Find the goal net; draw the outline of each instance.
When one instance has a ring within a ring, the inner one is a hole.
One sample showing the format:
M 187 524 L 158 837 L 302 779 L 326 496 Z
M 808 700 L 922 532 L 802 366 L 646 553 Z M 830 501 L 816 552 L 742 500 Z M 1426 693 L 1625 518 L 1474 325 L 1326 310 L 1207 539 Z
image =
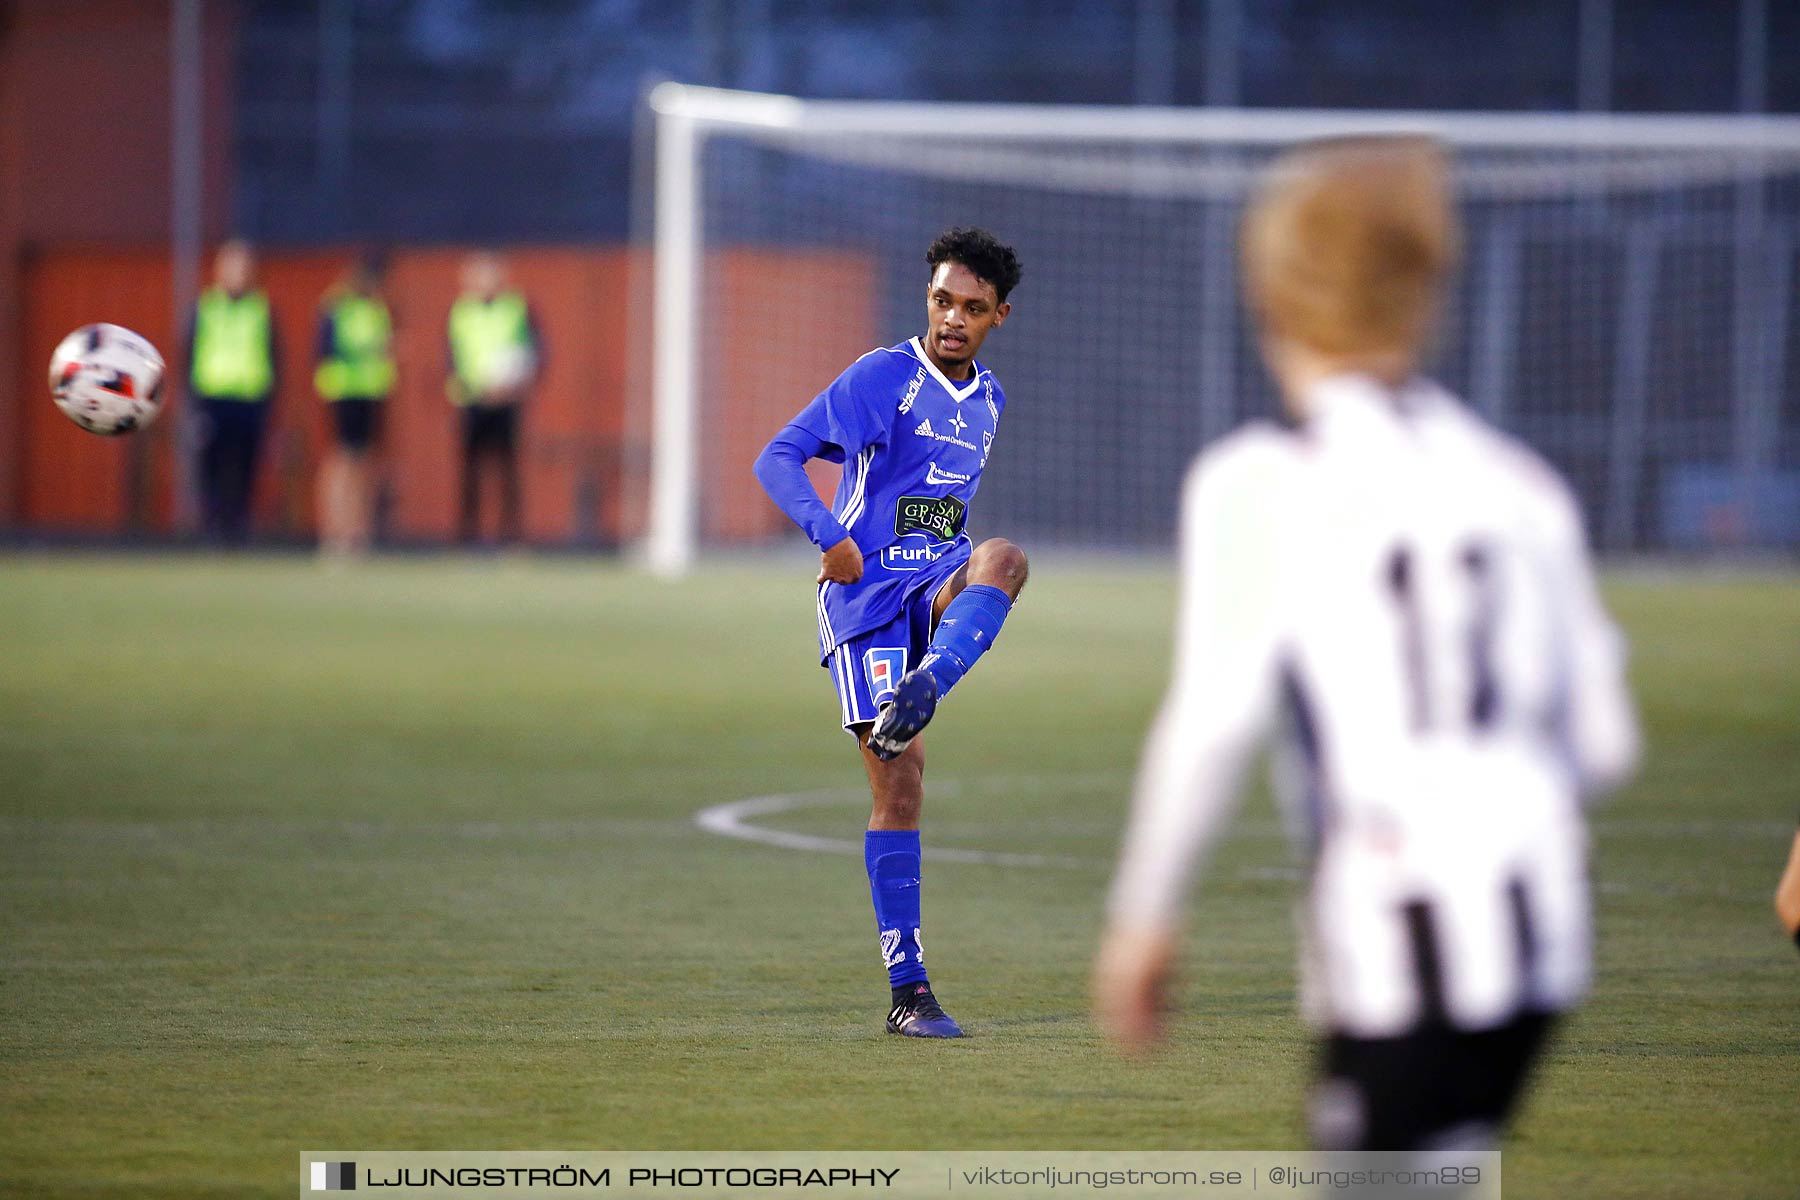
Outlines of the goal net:
M 1129 550 L 1168 546 L 1180 477 L 1198 447 L 1277 404 L 1238 295 L 1234 238 L 1245 200 L 1269 159 L 1311 137 L 1424 131 L 1453 148 L 1466 231 L 1464 263 L 1430 361 L 1430 372 L 1557 464 L 1578 489 L 1596 541 L 1610 552 L 1800 550 L 1800 119 L 1122 109 L 812 101 L 666 85 L 655 90 L 655 316 L 647 557 L 655 568 L 676 574 L 712 548 L 770 545 L 799 536 L 761 495 L 749 468 L 763 441 L 858 355 L 924 331 L 925 246 L 949 225 L 984 225 L 1017 248 L 1025 270 L 1012 317 L 980 355 L 1005 385 L 1010 404 L 972 516 L 974 535 L 1003 534 L 1033 547 Z

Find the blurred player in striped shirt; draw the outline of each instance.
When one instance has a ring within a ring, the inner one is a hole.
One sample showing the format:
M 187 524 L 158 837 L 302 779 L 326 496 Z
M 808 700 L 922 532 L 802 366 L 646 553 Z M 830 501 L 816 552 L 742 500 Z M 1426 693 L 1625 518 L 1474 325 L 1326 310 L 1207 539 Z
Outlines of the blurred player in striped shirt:
M 1175 956 L 1177 916 L 1197 859 L 1228 817 L 1247 761 L 1268 732 L 1280 726 L 1277 782 L 1312 857 L 1303 911 L 1302 1004 L 1323 1042 L 1322 1075 L 1310 1108 L 1314 1142 L 1324 1149 L 1480 1148 L 1495 1141 L 1556 1018 L 1584 995 L 1591 961 L 1583 799 L 1622 782 L 1635 764 L 1638 740 L 1618 636 L 1599 603 L 1575 499 L 1550 466 L 1417 372 L 1460 241 L 1445 156 L 1425 138 L 1370 138 L 1321 143 L 1292 153 L 1271 172 L 1245 219 L 1241 243 L 1245 283 L 1289 423 L 1250 425 L 1203 452 L 1188 476 L 1181 510 L 1181 590 L 1173 681 L 1145 749 L 1096 974 L 1097 1016 L 1116 1041 L 1140 1048 L 1160 1035 L 1160 1001 Z

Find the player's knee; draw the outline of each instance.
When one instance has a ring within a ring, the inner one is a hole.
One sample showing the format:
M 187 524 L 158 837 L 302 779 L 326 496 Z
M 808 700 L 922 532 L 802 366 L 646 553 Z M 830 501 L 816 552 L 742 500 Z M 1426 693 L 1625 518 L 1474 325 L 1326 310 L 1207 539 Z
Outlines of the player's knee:
M 999 587 L 1015 597 L 1028 578 L 1029 564 L 1026 554 L 1019 546 L 1003 538 L 992 538 L 981 543 L 972 554 L 969 567 L 969 582 Z

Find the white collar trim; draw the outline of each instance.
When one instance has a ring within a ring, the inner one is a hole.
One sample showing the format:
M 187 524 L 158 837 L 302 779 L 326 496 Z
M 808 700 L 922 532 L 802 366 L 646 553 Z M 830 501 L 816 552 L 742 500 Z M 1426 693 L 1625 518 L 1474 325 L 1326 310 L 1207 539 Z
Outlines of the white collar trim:
M 960 388 L 946 377 L 924 349 L 918 336 L 913 336 L 908 344 L 916 356 L 925 366 L 935 380 L 959 402 L 971 396 L 979 385 L 983 371 L 977 366 L 968 382 Z
M 1312 410 L 1306 424 L 1327 422 L 1358 428 L 1380 427 L 1406 430 L 1414 427 L 1410 418 L 1436 409 L 1447 396 L 1440 387 L 1422 375 L 1415 375 L 1398 385 L 1389 385 L 1371 376 L 1357 372 L 1343 372 L 1318 381 L 1308 392 Z

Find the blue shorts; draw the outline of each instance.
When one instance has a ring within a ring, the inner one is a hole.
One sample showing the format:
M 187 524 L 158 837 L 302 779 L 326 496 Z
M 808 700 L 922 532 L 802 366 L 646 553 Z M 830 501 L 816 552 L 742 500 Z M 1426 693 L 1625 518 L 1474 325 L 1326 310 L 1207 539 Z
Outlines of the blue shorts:
M 936 597 L 954 573 L 952 569 L 909 594 L 899 613 L 888 624 L 852 637 L 838 646 L 826 660 L 840 700 L 843 729 L 853 732 L 855 726 L 874 722 L 880 704 L 889 699 L 903 676 L 922 659 L 932 636 L 932 611 Z

